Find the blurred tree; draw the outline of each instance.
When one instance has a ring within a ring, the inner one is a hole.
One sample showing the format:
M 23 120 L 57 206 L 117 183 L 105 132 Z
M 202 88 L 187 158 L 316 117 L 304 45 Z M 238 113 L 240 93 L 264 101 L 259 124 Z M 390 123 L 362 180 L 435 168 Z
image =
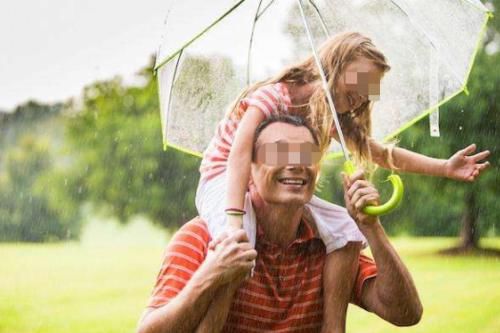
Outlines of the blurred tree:
M 39 103 L 35 101 L 29 101 L 16 107 L 12 112 L 6 113 L 0 113 L 0 151 L 4 152 L 13 147 L 17 146 L 24 135 L 28 134 L 50 138 L 50 144 L 49 149 L 54 152 L 60 144 L 60 139 L 62 136 L 62 127 L 59 122 L 61 113 L 63 106 L 62 102 L 50 105 Z M 3 169 L 4 163 L 3 164 L 4 153 L 0 153 L 0 171 Z
M 71 239 L 78 237 L 80 230 L 77 215 L 74 210 L 63 214 L 49 202 L 46 195 L 51 189 L 38 183 L 39 177 L 50 169 L 53 163 L 49 154 L 48 143 L 40 141 L 39 137 L 25 136 L 20 141 L 18 146 L 7 151 L 5 159 L 5 169 L 0 176 L 0 241 L 23 241 L 38 242 Z
M 156 83 L 151 66 L 141 71 L 140 75 L 145 83 L 135 87 L 125 87 L 119 78 L 93 84 L 85 89 L 81 107 L 74 107 L 76 111 L 74 117 L 67 122 L 67 133 L 70 148 L 76 157 L 68 171 L 68 179 L 72 178 L 72 185 L 68 190 L 74 193 L 77 187 L 81 194 L 80 200 L 89 201 L 102 212 L 116 216 L 124 223 L 132 216 L 139 214 L 145 215 L 155 222 L 166 227 L 177 227 L 195 215 L 194 197 L 198 176 L 198 159 L 181 153 L 173 149 L 162 151 L 161 131 Z
M 454 192 L 461 193 L 462 221 L 461 235 L 462 239 L 461 248 L 466 249 L 478 247 L 480 233 L 498 227 L 500 219 L 498 200 L 500 193 L 500 171 L 499 142 L 497 132 L 500 128 L 500 100 L 497 95 L 497 89 L 500 85 L 500 53 L 488 54 L 483 47 L 479 53 L 468 84 L 469 96 L 464 94 L 454 99 L 442 107 L 442 114 L 446 115 L 442 123 L 443 135 L 438 145 L 446 147 L 452 151 L 462 148 L 473 141 L 482 149 L 489 149 L 492 153 L 489 159 L 493 167 L 473 184 L 453 184 Z M 420 151 L 433 153 L 432 143 L 422 138 Z

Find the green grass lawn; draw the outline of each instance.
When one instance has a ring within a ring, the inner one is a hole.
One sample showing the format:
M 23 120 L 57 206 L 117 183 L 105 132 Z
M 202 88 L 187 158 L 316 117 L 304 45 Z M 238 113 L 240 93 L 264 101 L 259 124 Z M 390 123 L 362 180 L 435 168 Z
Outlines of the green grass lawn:
M 162 254 L 167 238 L 164 233 L 140 221 L 122 229 L 112 223 L 93 222 L 87 228 L 80 243 L 34 245 L 20 244 L 0 244 L 0 333 L 20 333 L 101 332 L 105 333 L 134 331 L 137 320 L 147 300 L 160 264 Z M 500 260 L 493 258 L 467 257 L 443 257 L 435 254 L 437 250 L 450 246 L 457 240 L 438 238 L 394 238 L 393 243 L 400 253 L 413 275 L 424 305 L 424 316 L 420 324 L 411 328 L 398 328 L 387 324 L 377 317 L 352 306 L 348 318 L 348 332 L 426 332 L 495 333 L 500 332 Z M 500 238 L 483 240 L 485 245 L 500 248 Z

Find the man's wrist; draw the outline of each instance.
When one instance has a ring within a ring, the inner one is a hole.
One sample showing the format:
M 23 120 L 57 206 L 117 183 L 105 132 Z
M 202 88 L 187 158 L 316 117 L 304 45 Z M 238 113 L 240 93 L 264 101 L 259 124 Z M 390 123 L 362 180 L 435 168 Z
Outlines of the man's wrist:
M 378 218 L 377 217 L 374 221 L 367 223 L 362 223 L 358 224 L 358 226 L 360 230 L 367 239 L 378 235 L 381 233 L 385 234 L 384 230 Z
M 219 275 L 214 271 L 213 267 L 212 267 L 204 262 L 199 268 L 193 275 L 191 279 L 193 280 L 193 285 L 194 285 L 201 290 L 216 289 L 222 285 L 222 281 Z

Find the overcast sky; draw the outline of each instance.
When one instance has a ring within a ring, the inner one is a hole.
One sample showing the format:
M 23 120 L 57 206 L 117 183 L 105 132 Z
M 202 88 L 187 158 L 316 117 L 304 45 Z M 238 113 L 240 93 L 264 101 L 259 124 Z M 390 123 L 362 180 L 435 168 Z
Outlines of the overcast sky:
M 30 99 L 34 99 L 44 102 L 60 101 L 72 96 L 78 96 L 84 86 L 98 79 L 106 79 L 118 74 L 133 80 L 134 73 L 147 64 L 150 55 L 156 52 L 161 36 L 161 31 L 168 7 L 169 0 L 6 0 L 0 2 L 0 110 L 10 110 L 18 104 Z

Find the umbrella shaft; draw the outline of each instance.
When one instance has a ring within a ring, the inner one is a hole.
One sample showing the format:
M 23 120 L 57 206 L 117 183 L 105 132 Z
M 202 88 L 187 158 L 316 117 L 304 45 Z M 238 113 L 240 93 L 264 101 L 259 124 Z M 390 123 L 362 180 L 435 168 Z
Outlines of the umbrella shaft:
M 319 73 L 322 81 L 322 85 L 326 95 L 330 109 L 331 110 L 337 132 L 338 133 L 342 151 L 346 161 L 350 160 L 343 134 L 337 114 L 334 104 L 333 100 L 323 68 L 315 47 L 306 17 L 304 11 L 302 0 L 298 0 L 299 7 L 308 39 L 313 53 L 313 56 L 318 67 Z

